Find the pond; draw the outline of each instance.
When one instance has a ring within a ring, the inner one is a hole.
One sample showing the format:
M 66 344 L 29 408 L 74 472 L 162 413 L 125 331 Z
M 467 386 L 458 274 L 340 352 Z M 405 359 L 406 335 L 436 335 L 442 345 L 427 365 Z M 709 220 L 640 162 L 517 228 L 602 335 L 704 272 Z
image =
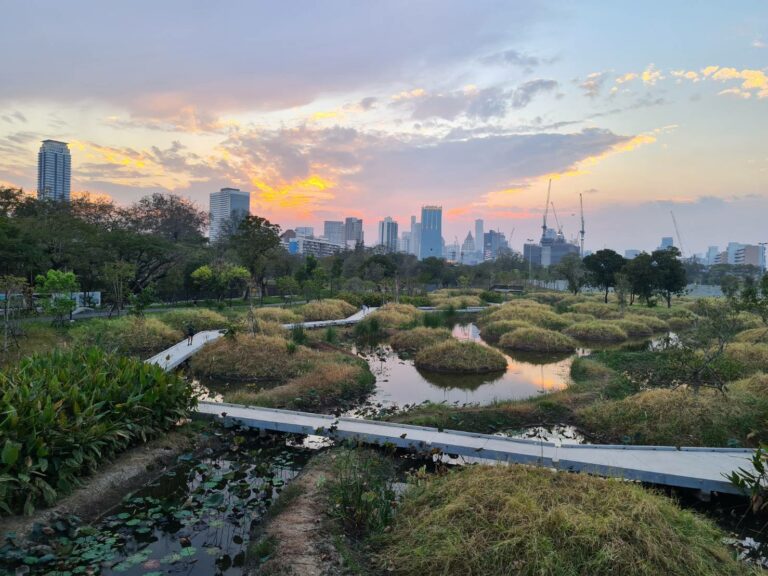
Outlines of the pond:
M 0 559 L 0 573 L 5 568 L 15 569 L 17 574 L 89 574 L 141 576 L 176 574 L 205 576 L 242 574 L 248 557 L 248 548 L 253 528 L 259 523 L 284 486 L 299 473 L 313 451 L 301 447 L 301 443 L 288 444 L 284 435 L 260 436 L 254 433 L 231 431 L 215 432 L 224 439 L 224 446 L 199 457 L 188 453 L 179 457 L 178 465 L 140 490 L 126 497 L 118 507 L 93 526 L 79 526 L 76 518 L 59 518 L 46 527 L 38 527 L 33 548 L 15 550 L 6 544 Z
M 369 402 L 387 407 L 400 406 L 428 401 L 454 404 L 487 404 L 501 400 L 522 399 L 544 393 L 562 389 L 568 385 L 571 362 L 579 354 L 586 354 L 588 350 L 581 350 L 575 354 L 503 354 L 507 360 L 507 368 L 504 372 L 475 375 L 436 374 L 418 369 L 410 359 L 400 357 L 388 346 L 379 346 L 371 350 L 358 350 L 359 354 L 365 359 L 376 378 L 376 390 Z M 459 340 L 471 340 L 485 345 L 478 328 L 473 322 L 454 325 L 452 335 Z

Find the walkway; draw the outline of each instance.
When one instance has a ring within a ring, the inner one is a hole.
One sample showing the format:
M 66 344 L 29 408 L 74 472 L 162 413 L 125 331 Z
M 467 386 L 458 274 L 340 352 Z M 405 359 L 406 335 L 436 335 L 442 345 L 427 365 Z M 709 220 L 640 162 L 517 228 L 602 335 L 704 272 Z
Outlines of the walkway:
M 238 421 L 249 427 L 275 431 L 347 438 L 370 444 L 387 444 L 424 451 L 438 450 L 446 454 L 538 465 L 569 471 L 576 471 L 678 487 L 697 489 L 707 492 L 740 493 L 724 476 L 740 467 L 751 468 L 749 461 L 753 451 L 748 449 L 691 448 L 606 445 L 562 445 L 534 440 L 512 439 L 503 437 L 350 418 L 344 418 L 284 410 L 245 407 L 240 405 L 203 402 L 198 404 L 199 414 Z
M 210 330 L 200 332 L 194 335 L 191 344 L 186 339 L 182 341 L 146 360 L 147 363 L 160 365 L 166 372 L 177 367 L 197 352 L 208 343 L 213 341 L 224 335 L 225 330 Z
M 289 330 L 299 326 L 308 329 L 320 328 L 334 326 L 340 326 L 351 325 L 359 322 L 378 308 L 364 308 L 347 318 L 334 320 L 302 322 L 298 323 L 283 324 L 282 327 Z

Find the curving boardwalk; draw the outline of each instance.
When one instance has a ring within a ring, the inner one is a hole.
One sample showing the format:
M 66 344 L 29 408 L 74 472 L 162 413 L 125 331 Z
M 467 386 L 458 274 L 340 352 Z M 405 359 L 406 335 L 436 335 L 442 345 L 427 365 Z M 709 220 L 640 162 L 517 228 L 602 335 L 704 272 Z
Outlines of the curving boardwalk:
M 436 450 L 452 455 L 544 466 L 565 471 L 575 471 L 671 486 L 696 489 L 707 492 L 740 493 L 724 476 L 740 467 L 751 468 L 749 461 L 753 451 L 748 449 L 688 448 L 642 446 L 592 445 L 564 445 L 534 440 L 520 439 L 351 418 L 229 404 L 200 402 L 197 411 L 204 416 L 239 422 L 249 427 L 289 433 L 312 434 L 373 444 L 391 444 L 399 447 L 424 451 Z
M 359 322 L 378 308 L 364 308 L 347 318 L 334 320 L 318 321 L 314 321 L 295 323 L 283 324 L 282 327 L 286 329 L 291 329 L 297 327 L 301 327 L 309 329 L 326 327 L 351 325 Z
M 225 334 L 225 330 L 209 330 L 196 333 L 192 339 L 191 343 L 187 340 L 182 341 L 146 360 L 145 362 L 158 365 L 167 371 L 171 370 L 177 367 L 197 352 L 208 343 L 213 341 L 219 338 Z

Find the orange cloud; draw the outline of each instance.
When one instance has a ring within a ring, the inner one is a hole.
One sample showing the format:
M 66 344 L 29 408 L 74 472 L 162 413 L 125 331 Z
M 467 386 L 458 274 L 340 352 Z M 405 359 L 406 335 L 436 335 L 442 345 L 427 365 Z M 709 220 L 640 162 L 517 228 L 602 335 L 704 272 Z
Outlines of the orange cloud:
M 644 84 L 649 85 L 655 85 L 659 81 L 664 79 L 664 77 L 660 71 L 656 69 L 654 64 L 650 64 L 641 74 L 641 78 Z
M 399 93 L 392 96 L 393 100 L 397 101 L 421 98 L 427 95 L 427 93 L 423 88 L 419 88 L 409 91 L 403 91 Z
M 256 177 L 251 178 L 252 185 L 260 191 L 256 196 L 255 201 L 259 209 L 284 210 L 294 213 L 302 217 L 310 216 L 314 210 L 318 209 L 325 203 L 334 199 L 335 195 L 329 189 L 333 187 L 335 183 L 318 175 L 313 175 L 306 178 L 274 186 L 272 186 Z

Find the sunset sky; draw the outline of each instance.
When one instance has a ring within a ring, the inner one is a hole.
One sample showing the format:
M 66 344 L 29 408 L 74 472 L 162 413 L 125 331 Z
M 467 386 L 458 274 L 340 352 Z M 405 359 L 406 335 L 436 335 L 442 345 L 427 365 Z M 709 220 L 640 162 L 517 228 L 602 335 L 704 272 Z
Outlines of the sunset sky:
M 73 190 L 107 194 L 125 204 L 153 191 L 177 192 L 207 209 L 209 193 L 227 185 L 252 191 L 252 211 L 288 228 L 351 216 L 363 217 L 367 241 L 375 240 L 377 220 L 392 215 L 404 229 L 423 204 L 443 205 L 445 242 L 464 237 L 477 216 L 486 219 L 486 227 L 514 233 L 511 246 L 519 249 L 526 238 L 539 237 L 548 177 L 553 179 L 552 196 L 567 236 L 577 233 L 578 193 L 584 193 L 587 249 L 653 249 L 673 231 L 670 209 L 675 212 L 688 254 L 731 241 L 768 242 L 768 8 L 766 0 L 677 2 L 431 0 L 427 1 L 199 2 L 189 0 L 40 2 L 3 0 L 0 31 L 0 183 L 36 190 L 36 152 L 45 137 L 71 142 Z

